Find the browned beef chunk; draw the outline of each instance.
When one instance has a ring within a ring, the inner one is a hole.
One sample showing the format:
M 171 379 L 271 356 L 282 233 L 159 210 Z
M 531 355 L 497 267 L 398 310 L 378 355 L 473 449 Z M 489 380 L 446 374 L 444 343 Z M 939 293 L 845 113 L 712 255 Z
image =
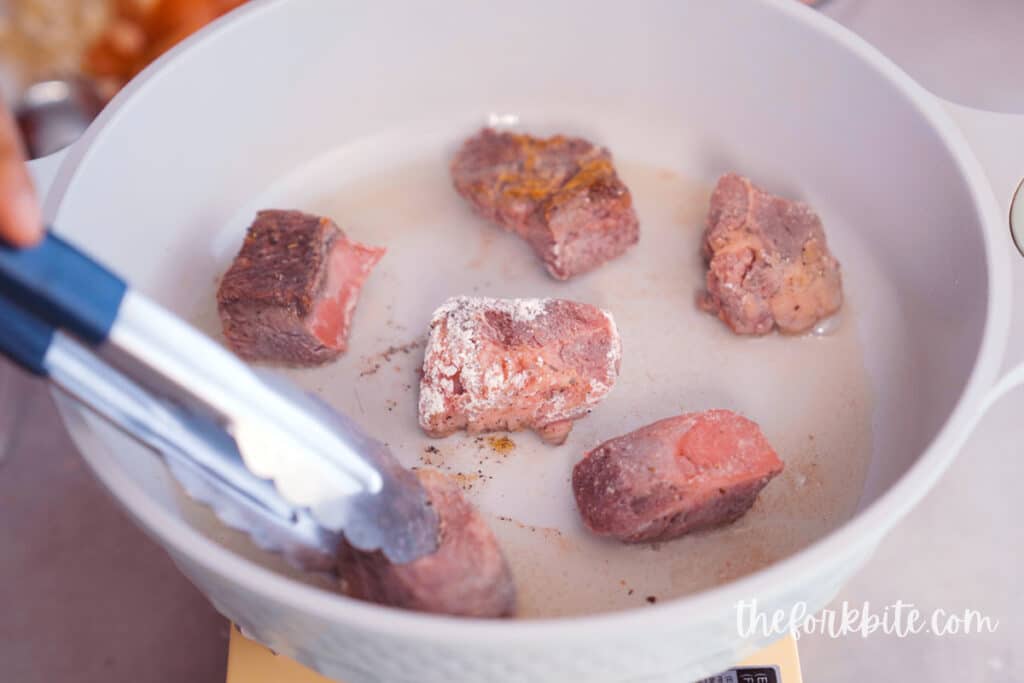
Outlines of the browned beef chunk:
M 300 366 L 318 365 L 334 359 L 346 349 L 349 330 L 360 290 L 370 271 L 386 251 L 349 240 L 332 220 L 296 211 L 266 210 L 258 213 L 233 264 L 222 279 L 217 295 L 218 308 L 225 336 L 232 349 L 243 359 Z
M 772 195 L 754 185 L 750 180 L 736 174 L 726 174 L 719 180 L 712 196 L 703 250 L 708 263 L 706 289 L 697 300 L 701 308 L 715 314 L 738 334 L 766 334 L 776 327 L 784 333 L 799 333 L 809 330 L 820 320 L 838 312 L 842 302 L 842 290 L 839 264 L 829 251 L 820 218 L 807 205 Z
M 764 486 L 784 468 L 782 463 L 755 423 L 728 410 L 711 410 L 701 413 L 690 413 L 662 420 L 604 443 L 587 454 L 573 469 L 573 491 L 585 525 L 594 533 L 630 542 L 665 541 L 694 531 L 731 523 L 747 512 Z
M 638 223 L 629 191 L 617 175 L 608 151 L 582 139 L 559 136 L 543 139 L 521 134 L 485 129 L 465 142 L 453 161 L 451 169 L 456 190 L 471 203 L 480 214 L 526 239 L 554 277 L 563 280 L 590 270 L 620 255 L 638 240 Z
M 515 610 L 516 590 L 509 568 L 493 534 L 478 512 L 463 497 L 457 485 L 445 475 L 434 471 L 422 470 L 417 473 L 439 515 L 441 532 L 439 547 L 436 552 L 404 565 L 391 564 L 380 552 L 364 553 L 344 544 L 339 555 L 338 570 L 347 592 L 354 597 L 386 605 L 427 612 L 472 617 L 499 617 L 512 615 Z

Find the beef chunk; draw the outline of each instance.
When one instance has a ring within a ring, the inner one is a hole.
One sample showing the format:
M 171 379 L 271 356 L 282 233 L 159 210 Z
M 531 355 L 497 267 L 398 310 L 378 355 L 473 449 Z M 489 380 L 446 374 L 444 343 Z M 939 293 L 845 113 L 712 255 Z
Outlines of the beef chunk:
M 466 501 L 453 481 L 438 472 L 422 470 L 417 473 L 440 517 L 440 540 L 437 552 L 403 565 L 391 564 L 381 552 L 365 553 L 344 543 L 340 551 L 338 569 L 347 592 L 354 597 L 386 605 L 421 611 L 471 617 L 499 617 L 512 615 L 515 610 L 516 590 L 509 568 L 493 534 L 478 512 Z
M 258 213 L 234 262 L 223 278 L 216 296 L 225 337 L 236 354 L 249 361 L 274 362 L 297 366 L 313 366 L 333 360 L 345 351 L 352 317 L 363 282 L 386 251 L 382 248 L 371 247 L 349 240 L 332 220 L 296 211 L 265 210 Z
M 573 491 L 585 525 L 595 534 L 613 537 L 626 542 L 644 542 L 669 540 L 694 531 L 731 523 L 748 511 L 762 488 L 783 469 L 783 464 L 754 422 L 727 410 L 711 410 L 701 413 L 690 413 L 662 420 L 604 443 L 586 454 L 573 470 Z
M 632 206 L 631 194 L 615 172 L 609 152 L 582 139 L 557 136 L 545 139 L 485 129 L 464 143 L 454 160 L 451 169 L 456 190 L 471 203 L 480 214 L 524 238 L 543 261 L 552 277 L 563 280 L 590 270 L 620 255 L 638 240 L 638 221 Z
M 720 178 L 712 196 L 704 242 L 704 252 L 708 265 L 706 291 L 700 295 L 698 303 L 701 308 L 715 314 L 737 334 L 765 335 L 775 327 L 785 333 L 799 333 L 809 330 L 820 320 L 837 312 L 842 302 L 840 267 L 828 248 L 820 219 L 807 205 L 771 195 L 738 174 L 726 174 Z
M 422 428 L 431 436 L 442 437 L 465 427 L 470 433 L 531 428 L 548 442 L 558 444 L 565 441 L 574 421 L 584 416 L 610 392 L 617 378 L 622 349 L 613 319 L 607 312 L 590 305 L 555 299 L 500 299 L 458 297 L 449 300 L 433 314 L 420 387 L 419 417 Z

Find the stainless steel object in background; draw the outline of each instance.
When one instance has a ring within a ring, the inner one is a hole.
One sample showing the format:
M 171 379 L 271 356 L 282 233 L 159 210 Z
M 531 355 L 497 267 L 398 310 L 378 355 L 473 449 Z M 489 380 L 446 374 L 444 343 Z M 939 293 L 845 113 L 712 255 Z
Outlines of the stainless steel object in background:
M 15 115 L 30 159 L 36 159 L 56 152 L 71 144 L 81 136 L 103 107 L 103 101 L 91 82 L 83 78 L 68 78 L 39 82 L 27 88 L 15 106 Z

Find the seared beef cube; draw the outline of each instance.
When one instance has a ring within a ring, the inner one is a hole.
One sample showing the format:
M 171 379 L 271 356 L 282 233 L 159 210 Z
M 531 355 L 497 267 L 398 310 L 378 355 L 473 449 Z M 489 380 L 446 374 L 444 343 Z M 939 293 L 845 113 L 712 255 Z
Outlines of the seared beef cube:
M 544 262 L 553 277 L 563 280 L 590 270 L 620 255 L 639 238 L 638 224 L 630 193 L 615 171 L 609 152 L 582 139 L 560 136 L 544 139 L 521 134 L 485 129 L 465 142 L 452 163 L 452 174 L 456 190 L 469 201 L 480 214 L 524 238 Z
M 403 565 L 392 564 L 381 552 L 365 553 L 343 542 L 339 555 L 338 571 L 347 592 L 354 597 L 386 605 L 420 611 L 470 617 L 499 617 L 512 615 L 515 610 L 516 590 L 509 568 L 493 534 L 476 509 L 465 500 L 456 484 L 444 475 L 434 471 L 422 470 L 417 472 L 440 518 L 440 537 L 438 551 Z
M 584 523 L 594 533 L 632 543 L 670 540 L 690 532 L 731 523 L 747 512 L 764 486 L 783 470 L 783 464 L 754 422 L 727 410 L 711 410 L 701 413 L 690 413 L 662 420 L 604 443 L 586 454 L 573 470 L 573 491 Z
M 568 437 L 573 421 L 584 416 L 611 391 L 618 375 L 622 347 L 611 314 L 591 305 L 556 299 L 501 299 L 458 297 L 449 300 L 433 314 L 420 387 L 419 416 L 421 426 L 430 436 L 441 437 L 466 428 L 470 433 L 531 428 L 549 443 L 560 444 Z
M 837 312 L 842 302 L 840 267 L 828 248 L 820 219 L 807 205 L 772 195 L 756 186 L 748 179 L 736 174 L 726 174 L 720 178 L 712 196 L 704 242 L 704 254 L 708 264 L 706 291 L 699 296 L 698 306 L 716 315 L 738 334 L 763 335 L 777 326 L 783 333 L 799 333 L 809 330 L 819 321 Z
M 265 210 L 258 213 L 234 262 L 223 278 L 216 296 L 225 338 L 236 354 L 249 361 L 273 362 L 297 366 L 314 366 L 333 360 L 345 351 L 352 318 L 360 291 L 371 270 L 386 252 L 383 248 L 371 247 L 349 240 L 332 220 L 296 211 Z

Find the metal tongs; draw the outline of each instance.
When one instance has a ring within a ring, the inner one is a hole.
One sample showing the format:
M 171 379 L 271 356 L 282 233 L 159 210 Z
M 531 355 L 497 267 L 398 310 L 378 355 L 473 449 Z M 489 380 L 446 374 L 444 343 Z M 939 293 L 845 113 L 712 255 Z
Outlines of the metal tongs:
M 190 496 L 210 506 L 225 523 L 248 533 L 259 546 L 280 553 L 302 569 L 330 571 L 341 538 L 365 552 L 380 550 L 394 563 L 405 563 L 437 550 L 438 518 L 416 476 L 399 465 L 385 445 L 364 434 L 354 422 L 280 378 L 252 368 L 187 323 L 135 291 L 115 275 L 54 234 L 49 232 L 39 247 L 17 251 L 0 243 L 0 351 L 29 371 L 45 377 L 63 391 L 159 455 Z

